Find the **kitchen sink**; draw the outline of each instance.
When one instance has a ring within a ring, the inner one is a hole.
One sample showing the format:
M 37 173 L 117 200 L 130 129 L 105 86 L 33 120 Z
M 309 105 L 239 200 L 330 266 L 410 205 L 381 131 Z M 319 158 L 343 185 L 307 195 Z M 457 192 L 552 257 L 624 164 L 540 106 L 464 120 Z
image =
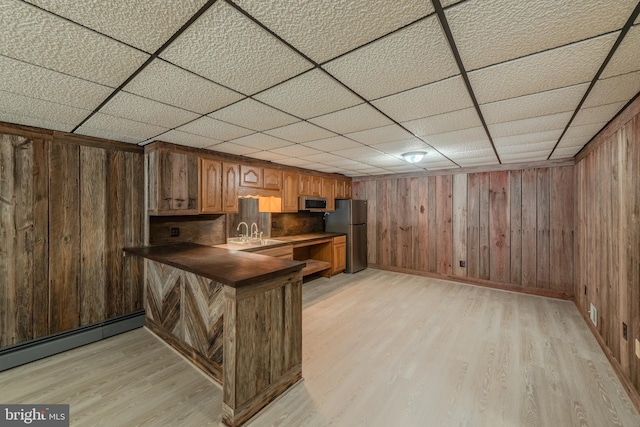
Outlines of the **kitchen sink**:
M 227 244 L 234 244 L 252 246 L 266 246 L 284 243 L 284 242 L 278 240 L 272 239 L 261 239 L 251 238 L 237 237 L 227 238 Z

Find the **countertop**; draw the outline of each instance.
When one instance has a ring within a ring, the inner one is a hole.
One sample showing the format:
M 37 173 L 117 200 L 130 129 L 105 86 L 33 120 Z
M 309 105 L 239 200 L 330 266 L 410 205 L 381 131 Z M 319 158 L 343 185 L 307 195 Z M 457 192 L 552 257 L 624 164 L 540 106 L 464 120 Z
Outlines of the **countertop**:
M 140 256 L 184 270 L 236 288 L 251 285 L 272 278 L 301 270 L 306 265 L 304 261 L 293 261 L 239 251 L 201 245 L 193 243 L 181 243 L 177 244 L 135 248 L 124 248 L 126 253 Z

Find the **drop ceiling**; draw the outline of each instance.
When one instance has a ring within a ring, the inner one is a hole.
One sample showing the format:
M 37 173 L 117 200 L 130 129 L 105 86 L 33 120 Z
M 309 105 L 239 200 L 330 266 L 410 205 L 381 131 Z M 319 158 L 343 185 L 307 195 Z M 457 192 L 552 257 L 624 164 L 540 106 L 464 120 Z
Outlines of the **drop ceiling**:
M 2 0 L 0 4 L 0 75 L 0 121 L 53 129 L 143 145 L 156 140 L 250 157 L 314 170 L 360 176 L 573 158 L 594 135 L 640 92 L 640 3 L 635 0 L 538 0 L 534 2 L 514 0 L 424 0 L 315 0 L 171 0 L 99 0 L 88 2 Z M 421 163 L 409 164 L 400 157 L 406 151 L 427 151 Z

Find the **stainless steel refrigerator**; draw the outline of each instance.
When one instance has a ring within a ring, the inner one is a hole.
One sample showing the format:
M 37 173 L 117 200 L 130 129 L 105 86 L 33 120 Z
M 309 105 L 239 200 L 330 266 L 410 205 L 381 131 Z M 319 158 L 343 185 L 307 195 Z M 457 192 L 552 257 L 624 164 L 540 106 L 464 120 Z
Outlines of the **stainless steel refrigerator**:
M 367 200 L 336 200 L 335 211 L 326 215 L 325 231 L 330 232 L 345 233 L 347 236 L 347 259 L 345 272 L 350 273 L 354 273 L 367 268 Z

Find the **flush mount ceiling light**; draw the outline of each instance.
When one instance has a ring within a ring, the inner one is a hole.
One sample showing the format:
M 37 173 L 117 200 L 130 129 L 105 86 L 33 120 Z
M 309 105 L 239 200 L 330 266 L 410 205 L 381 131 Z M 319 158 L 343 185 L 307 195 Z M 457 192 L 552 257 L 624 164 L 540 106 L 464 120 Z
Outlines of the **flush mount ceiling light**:
M 410 152 L 402 154 L 402 156 L 407 162 L 411 163 L 415 163 L 419 162 L 423 159 L 426 154 L 426 152 L 420 151 L 416 151 L 414 152 Z

